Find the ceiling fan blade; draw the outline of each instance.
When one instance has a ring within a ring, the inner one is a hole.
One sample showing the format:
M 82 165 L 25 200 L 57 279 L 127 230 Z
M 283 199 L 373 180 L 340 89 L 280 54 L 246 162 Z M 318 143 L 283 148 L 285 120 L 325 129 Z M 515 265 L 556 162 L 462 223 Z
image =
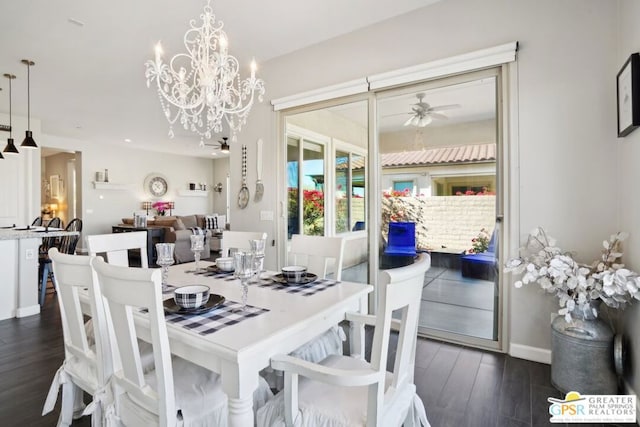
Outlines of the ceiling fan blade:
M 456 108 L 460 108 L 462 106 L 459 104 L 451 104 L 449 105 L 443 105 L 439 106 L 431 107 L 429 111 L 440 111 L 452 109 Z
M 448 117 L 443 114 L 432 112 L 431 111 L 428 115 L 433 118 L 435 119 L 444 120 L 448 120 Z
M 416 116 L 413 116 L 411 117 L 402 125 L 407 126 L 412 125 L 412 120 L 413 122 L 415 118 L 416 120 Z

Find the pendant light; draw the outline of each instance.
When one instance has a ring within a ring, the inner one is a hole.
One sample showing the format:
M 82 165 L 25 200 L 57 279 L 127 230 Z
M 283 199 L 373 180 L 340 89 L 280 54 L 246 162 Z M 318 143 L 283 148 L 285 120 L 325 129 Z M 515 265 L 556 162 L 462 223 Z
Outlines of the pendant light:
M 11 97 L 12 99 L 11 81 L 17 77 L 11 74 L 4 74 L 4 78 L 5 77 L 9 79 L 9 129 L 10 135 L 7 141 L 7 144 L 2 152 L 11 155 L 15 155 L 20 153 L 14 143 L 14 139 L 12 137 L 12 108 Z
M 28 127 L 25 133 L 26 134 L 25 138 L 21 144 L 21 148 L 22 147 L 33 149 L 39 148 L 36 143 L 32 136 L 32 132 L 30 129 L 30 66 L 36 65 L 34 62 L 26 59 L 23 59 L 21 62 L 27 66 L 27 79 L 28 99 L 27 97 L 28 103 Z

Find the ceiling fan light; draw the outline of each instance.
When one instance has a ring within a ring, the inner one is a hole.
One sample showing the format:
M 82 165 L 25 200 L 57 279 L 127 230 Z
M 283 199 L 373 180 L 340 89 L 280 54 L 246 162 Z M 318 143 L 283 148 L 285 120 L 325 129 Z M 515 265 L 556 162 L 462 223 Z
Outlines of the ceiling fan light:
M 229 152 L 229 145 L 225 143 L 222 143 L 221 146 L 220 152 L 226 154 L 230 153 Z
M 12 138 L 8 138 L 7 140 L 7 144 L 4 149 L 3 152 L 9 155 L 16 155 L 20 153 L 14 143 L 14 139 Z
M 32 131 L 28 130 L 24 132 L 26 134 L 25 138 L 21 144 L 20 146 L 25 148 L 34 149 L 38 148 L 38 147 L 35 141 L 32 136 Z

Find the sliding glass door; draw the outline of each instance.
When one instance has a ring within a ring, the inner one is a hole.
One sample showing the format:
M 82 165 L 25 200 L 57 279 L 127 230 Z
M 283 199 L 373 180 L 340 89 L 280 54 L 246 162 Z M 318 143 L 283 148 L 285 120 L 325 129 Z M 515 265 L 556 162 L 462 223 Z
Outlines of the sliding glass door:
M 431 266 L 425 276 L 422 298 L 419 331 L 425 335 L 435 336 L 492 347 L 499 336 L 500 285 L 497 270 L 499 264 L 500 222 L 499 141 L 498 113 L 499 69 L 494 69 L 431 82 L 380 93 L 377 98 L 380 189 L 380 229 L 383 241 L 380 253 L 380 268 L 394 268 L 413 262 L 412 256 L 403 256 L 388 252 L 386 248 L 393 239 L 399 239 L 396 229 L 410 226 L 416 233 L 404 242 L 409 248 L 430 254 Z

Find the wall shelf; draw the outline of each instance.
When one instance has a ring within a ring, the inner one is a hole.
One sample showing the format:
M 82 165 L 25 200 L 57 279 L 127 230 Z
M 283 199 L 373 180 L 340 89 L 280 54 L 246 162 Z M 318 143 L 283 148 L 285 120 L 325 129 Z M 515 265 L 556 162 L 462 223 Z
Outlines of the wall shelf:
M 129 184 L 118 183 L 106 182 L 98 182 L 94 181 L 93 184 L 94 188 L 100 190 L 126 190 L 130 189 L 131 185 Z
M 206 190 L 178 190 L 178 194 L 181 196 L 192 197 L 207 197 L 208 195 L 208 191 Z

